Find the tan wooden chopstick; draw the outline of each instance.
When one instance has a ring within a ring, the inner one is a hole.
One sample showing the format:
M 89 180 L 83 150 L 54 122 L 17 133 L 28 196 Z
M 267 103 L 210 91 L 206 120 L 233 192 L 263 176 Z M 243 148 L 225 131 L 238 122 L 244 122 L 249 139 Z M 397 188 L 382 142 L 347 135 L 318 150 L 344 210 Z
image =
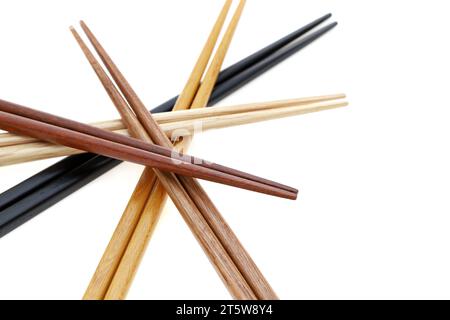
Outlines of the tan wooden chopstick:
M 233 113 L 215 116 L 209 112 L 209 116 L 205 117 L 182 121 L 167 122 L 160 125 L 168 137 L 176 138 L 180 132 L 187 136 L 198 132 L 198 128 L 201 128 L 201 132 L 214 129 L 226 128 L 236 126 L 266 121 L 328 110 L 346 106 L 346 103 L 339 101 L 331 103 L 321 103 L 301 104 L 297 106 L 281 107 L 259 111 L 254 111 L 238 113 Z M 71 155 L 83 153 L 84 151 L 33 139 L 32 138 L 30 143 L 0 147 L 0 166 L 12 165 L 27 162 Z M 129 134 L 126 129 L 120 129 L 113 132 L 125 135 Z M 208 109 L 197 109 L 191 111 L 202 111 Z M 21 136 L 11 134 L 12 138 Z M 184 111 L 173 112 L 175 115 Z M 101 123 L 98 128 L 105 128 Z
M 235 265 L 199 211 L 196 205 L 181 184 L 176 175 L 165 173 L 158 170 L 153 171 L 175 204 L 197 239 L 209 257 L 231 294 L 238 299 L 254 299 L 253 293 Z M 127 125 L 128 128 L 134 128 L 133 133 L 136 137 L 148 142 L 153 142 L 151 138 L 146 134 L 141 133 L 144 129 L 136 118 L 133 112 L 129 107 L 124 100 L 118 100 L 112 99 L 114 104 L 121 114 L 123 120 Z M 95 59 L 84 44 L 78 34 L 72 28 L 72 31 L 86 56 L 109 94 L 113 97 L 112 92 L 118 92 L 114 85 L 99 65 L 95 63 Z M 108 292 L 105 297 L 108 298 Z
M 83 299 L 104 299 L 121 260 L 132 236 L 139 222 L 152 222 L 158 220 L 160 209 L 155 206 L 146 207 L 146 204 L 150 196 L 150 192 L 154 189 L 156 180 L 153 170 L 146 168 L 139 181 L 125 211 L 122 216 L 100 261 L 85 293 Z M 231 0 L 227 0 L 216 21 L 209 37 L 205 48 L 202 52 L 201 59 L 208 61 L 213 49 L 208 49 L 209 47 L 213 48 L 218 38 L 231 4 Z M 161 199 L 157 202 L 162 207 L 167 197 L 165 192 L 162 188 L 158 188 Z M 126 272 L 128 279 L 127 283 L 131 283 L 137 267 L 130 266 L 131 271 Z M 114 296 L 118 299 L 124 299 L 128 290 L 129 286 Z M 135 259 L 138 261 L 144 252 L 145 244 L 140 249 L 134 252 L 138 257 Z M 152 226 L 153 222 L 148 224 Z M 146 211 L 142 211 L 145 207 Z M 156 212 L 152 210 L 156 208 Z M 150 199 L 155 200 L 155 198 Z
M 216 252 L 209 250 L 203 241 L 206 232 L 209 232 L 207 227 L 209 227 L 195 205 L 189 208 L 177 206 L 187 222 L 194 217 L 198 223 L 203 223 L 206 229 L 202 228 L 200 232 L 196 225 L 190 225 L 195 234 L 207 253 L 210 257 L 214 257 L 216 258 L 211 260 L 214 261 L 215 266 L 228 288 L 230 292 L 234 297 L 244 299 L 251 299 L 255 298 L 252 292 L 248 288 L 246 282 L 238 277 L 242 277 L 237 269 L 237 274 L 234 275 L 230 273 L 235 267 L 232 262 L 224 267 L 216 263 L 220 262 L 214 259 L 220 258 L 225 260 L 229 259 L 227 252 L 221 253 L 223 249 L 219 241 L 217 241 Z M 177 177 L 173 175 L 171 176 L 165 175 L 155 170 L 155 172 L 159 180 L 164 186 L 164 187 L 171 196 L 172 200 L 176 203 L 180 197 L 190 199 L 190 197 L 183 193 L 187 191 L 180 185 Z M 120 109 L 125 122 L 130 126 L 138 127 L 140 125 L 137 119 L 130 119 L 134 115 L 127 105 L 119 104 L 115 101 L 116 107 Z M 105 87 L 113 88 L 113 84 L 108 81 L 106 74 L 105 73 L 103 78 L 97 69 L 96 71 Z M 130 113 L 128 119 L 123 116 L 125 112 Z M 229 274 L 223 273 L 228 268 Z M 88 57 L 86 50 L 88 48 L 84 48 L 85 53 Z M 146 139 L 145 135 L 139 138 Z M 162 135 L 166 140 L 167 138 L 163 133 Z M 81 46 L 82 44 L 78 38 L 78 40 Z M 110 298 L 107 293 L 106 298 Z M 229 282 L 231 279 L 232 283 Z M 215 235 L 211 232 L 213 236 Z
M 214 205 L 209 199 L 204 191 L 196 181 L 192 180 L 192 182 L 182 181 L 182 176 L 180 179 L 206 220 L 227 250 L 230 256 L 236 264 L 243 275 L 242 264 L 240 264 L 245 257 L 239 256 L 247 253 L 240 251 L 240 244 L 238 241 L 233 242 L 233 235 L 231 230 L 226 223 L 221 217 Z M 129 276 L 127 277 L 130 266 L 138 267 L 139 256 L 133 252 L 133 248 L 137 246 L 141 248 L 143 243 L 147 243 L 152 231 L 152 225 L 146 227 L 146 223 L 141 219 L 124 256 L 108 291 L 107 298 L 114 298 L 125 293 L 131 284 Z M 126 81 L 112 63 L 108 69 L 112 75 L 116 75 L 119 85 L 129 99 L 130 104 L 140 120 L 147 124 L 147 127 L 150 131 L 155 130 L 156 134 L 152 137 L 165 145 L 170 145 L 170 141 L 166 137 L 157 127 L 155 122 L 152 121 L 151 117 L 147 117 L 145 108 Z M 232 22 L 242 10 L 243 3 L 242 1 Z M 151 195 L 159 193 L 159 188 L 157 183 Z M 236 27 L 236 24 L 230 23 L 227 33 L 231 30 Z M 158 202 L 157 197 L 154 206 L 162 208 Z M 259 298 L 257 292 L 254 292 L 256 298 Z M 212 63 L 211 68 L 218 67 Z M 230 42 L 231 38 L 224 40 Z M 222 64 L 219 60 L 215 62 Z M 248 284 L 253 288 L 252 283 Z M 164 197 L 160 200 L 164 201 Z M 161 215 L 158 212 L 157 216 Z
M 187 110 L 180 110 L 177 112 L 169 112 L 154 114 L 153 116 L 160 126 L 164 129 L 164 125 L 168 123 L 173 124 L 184 121 L 193 121 L 205 118 L 212 118 L 229 115 L 234 115 L 267 110 L 284 108 L 341 99 L 345 98 L 345 94 L 338 94 L 334 95 L 320 96 L 283 100 L 230 106 L 223 106 L 211 108 L 207 108 Z M 43 142 L 33 138 L 9 133 L 4 133 L 0 135 L 0 147 L 13 146 L 37 142 Z M 106 130 L 118 132 L 127 131 L 121 120 L 111 120 L 93 123 L 90 125 Z
M 229 185 L 257 192 L 293 199 L 297 197 L 296 190 L 289 187 L 285 187 L 275 182 L 261 182 L 266 180 L 258 177 L 252 178 L 242 177 L 248 173 L 239 174 L 237 170 L 208 162 L 185 155 L 175 155 L 170 148 L 165 148 L 100 129 L 78 122 L 53 115 L 6 101 L 0 99 L 0 128 L 9 131 L 31 136 L 51 142 L 121 160 L 133 162 L 167 171 Z
M 218 39 L 221 31 L 225 22 L 226 17 L 232 2 L 231 0 L 227 0 L 222 11 L 213 28 L 201 52 L 186 84 L 177 100 L 173 110 L 175 111 L 180 109 L 180 106 L 185 107 L 188 109 L 196 94 L 200 85 L 203 74 L 207 67 Z
M 147 124 L 147 129 L 149 133 L 152 132 L 157 134 L 152 135 L 152 138 L 157 140 L 160 143 L 165 143 L 165 145 L 170 145 L 170 142 L 162 132 L 158 130 L 155 122 L 153 122 L 151 117 L 146 112 L 145 108 L 122 76 L 118 70 L 114 69 L 114 65 L 112 65 L 112 61 L 104 58 L 103 61 L 109 62 L 108 69 L 118 83 L 124 94 L 128 99 L 135 112 L 142 122 Z M 221 224 L 219 228 L 224 230 L 226 224 L 224 221 L 212 216 L 210 212 L 214 213 L 215 208 L 199 185 L 195 181 L 193 186 L 186 186 L 186 190 L 190 193 L 193 198 L 197 197 L 196 205 L 201 207 L 204 216 L 211 220 L 210 223 L 211 226 L 217 228 L 218 224 L 213 224 L 219 220 L 220 220 Z M 230 243 L 229 235 L 227 240 L 225 236 L 223 243 L 229 245 L 231 249 L 229 251 L 231 256 L 237 259 L 241 258 L 245 263 L 249 263 L 248 259 L 245 259 L 246 252 L 242 250 L 236 256 L 236 252 L 235 248 L 241 246 L 237 241 Z M 223 232 L 215 230 L 218 235 L 224 236 Z M 115 278 L 116 279 L 118 274 L 120 275 L 120 265 Z M 114 286 L 115 279 L 113 281 L 109 293 Z M 239 254 L 245 256 L 240 258 Z M 197 186 L 197 191 L 193 188 Z M 191 193 L 193 189 L 196 192 Z M 230 231 L 229 228 L 225 232 Z M 131 240 L 129 244 L 133 244 Z M 126 276 L 125 280 L 129 278 Z
M 206 216 L 212 226 L 217 229 L 216 232 L 224 239 L 223 243 L 229 244 L 229 253 L 238 261 L 238 265 L 245 268 L 256 268 L 256 267 L 229 228 L 221 216 L 217 217 L 218 212 L 203 190 L 198 183 L 194 182 L 187 186 L 185 190 L 195 190 L 190 196 L 197 197 L 196 204 L 202 206 L 203 215 Z M 152 121 L 151 117 L 147 117 L 145 108 L 129 85 L 104 52 L 97 50 L 107 64 L 108 69 L 115 79 L 119 86 L 123 91 L 138 117 L 140 116 L 141 121 L 146 122 L 150 132 L 155 129 L 156 123 Z M 170 142 L 160 130 L 159 135 L 151 136 L 165 145 L 170 145 Z M 120 276 L 120 265 L 118 270 L 119 278 L 126 282 L 130 280 L 129 273 L 130 268 L 127 263 L 124 276 Z M 256 283 L 260 280 L 257 275 L 250 279 L 255 286 L 263 287 L 265 283 Z M 265 288 L 266 292 L 263 293 L 266 299 L 277 297 L 271 292 L 272 297 L 268 297 L 267 288 Z M 134 248 L 133 241 L 130 242 L 129 246 Z M 114 287 L 114 279 L 111 287 Z M 97 43 L 94 47 L 99 48 Z M 185 181 L 186 185 L 191 182 Z M 256 273 L 261 273 L 257 269 Z M 251 271 L 255 274 L 255 270 Z M 108 291 L 111 292 L 112 288 Z
M 180 176 L 180 180 L 189 190 L 195 190 L 194 195 L 198 197 L 205 205 L 203 209 L 203 214 L 216 231 L 217 235 L 225 241 L 222 242 L 228 245 L 227 249 L 241 272 L 253 290 L 258 299 L 267 300 L 279 299 L 276 294 L 253 260 L 238 239 L 218 210 L 214 205 L 200 184 L 195 179 L 185 179 Z M 219 74 L 222 65 L 234 34 L 236 27 L 238 21 L 232 20 L 229 28 L 225 34 L 221 44 L 218 48 L 210 67 L 207 72 L 191 105 L 191 109 L 202 108 L 206 107 Z M 177 144 L 177 148 L 183 151 L 188 148 L 188 143 L 186 139 Z

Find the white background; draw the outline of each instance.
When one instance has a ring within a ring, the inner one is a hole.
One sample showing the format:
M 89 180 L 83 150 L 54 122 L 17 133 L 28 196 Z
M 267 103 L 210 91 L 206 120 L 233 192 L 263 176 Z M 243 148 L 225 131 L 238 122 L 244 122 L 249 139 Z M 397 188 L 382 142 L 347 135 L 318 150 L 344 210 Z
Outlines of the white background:
M 331 12 L 340 24 L 334 31 L 224 101 L 224 105 L 345 92 L 351 104 L 350 108 L 206 133 L 198 137 L 190 153 L 297 187 L 301 195 L 296 203 L 210 183 L 204 184 L 213 199 L 282 299 L 343 299 L 450 298 L 450 261 L 449 146 L 449 86 L 450 62 L 448 6 L 447 1 L 261 1 L 249 0 L 225 63 L 229 65 L 324 14 Z M 1 98 L 85 122 L 118 118 L 115 110 L 68 30 L 69 26 L 84 18 L 148 106 L 153 107 L 180 91 L 224 1 L 197 0 L 193 1 L 79 1 L 0 1 L 0 35 L 1 39 L 0 78 Z M 143 168 L 132 164 L 123 164 L 52 208 L 18 230 L 0 240 L 0 298 L 80 299 Z M 129 299 L 229 299 L 228 293 L 173 205 L 169 203 L 153 237 L 129 295 Z M 0 191 L 5 190 L 57 160 L 0 168 Z

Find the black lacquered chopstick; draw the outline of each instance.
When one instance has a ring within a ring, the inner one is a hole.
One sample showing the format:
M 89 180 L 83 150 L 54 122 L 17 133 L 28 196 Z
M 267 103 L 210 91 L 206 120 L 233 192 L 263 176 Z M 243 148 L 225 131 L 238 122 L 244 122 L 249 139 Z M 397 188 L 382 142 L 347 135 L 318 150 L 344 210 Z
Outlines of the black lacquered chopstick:
M 235 90 L 244 86 L 248 83 L 267 71 L 273 67 L 307 46 L 337 26 L 337 23 L 335 22 L 299 40 L 285 46 L 266 58 L 256 63 L 250 67 L 242 71 L 239 75 L 238 82 L 231 79 L 225 82 L 214 91 L 213 98 L 218 99 L 223 99 L 229 95 L 232 91 L 230 89 Z
M 91 159 L 83 162 L 80 166 L 75 166 L 70 170 L 48 182 L 38 190 L 29 194 L 1 211 L 0 216 L 0 238 L 4 236 L 68 196 L 121 163 L 120 161 L 111 161 L 112 159 L 105 157 L 90 157 Z M 60 162 L 73 158 L 69 157 Z M 82 156 L 87 156 L 92 154 L 85 154 Z M 74 159 L 81 160 L 75 157 Z
M 222 82 L 227 80 L 231 78 L 235 75 L 254 65 L 258 62 L 261 61 L 293 41 L 304 35 L 318 26 L 330 18 L 331 18 L 332 14 L 330 13 L 293 32 L 261 50 L 251 55 L 245 59 L 233 65 L 222 71 L 220 76 L 217 82 Z
M 0 201 L 0 212 L 17 202 L 37 190 L 38 188 L 59 177 L 65 173 L 77 167 L 81 163 L 83 163 L 93 158 L 89 154 L 85 153 L 69 157 L 68 157 L 60 161 L 28 179 L 1 194 Z
M 333 15 L 328 14 L 318 19 L 282 38 L 270 45 L 256 52 L 251 55 L 220 72 L 215 89 L 210 100 L 210 104 L 215 102 L 224 97 L 234 92 L 234 89 L 230 91 L 230 88 L 234 88 L 235 84 L 240 81 L 240 77 L 235 77 L 244 71 L 249 68 L 254 66 L 258 63 L 274 54 L 277 51 L 287 46 L 321 24 Z M 153 109 L 152 113 L 157 113 L 171 111 L 179 96 L 176 96 L 163 104 Z M 278 59 L 272 66 L 273 66 L 283 61 L 283 59 Z M 257 75 L 258 76 L 268 70 L 267 69 Z M 305 47 L 306 45 L 301 48 L 299 44 L 299 50 Z M 226 91 L 226 95 L 222 97 L 222 96 Z M 290 53 L 294 54 L 295 52 Z
M 6 204 L 0 210 L 0 237 L 5 235 L 82 187 L 122 162 L 93 154 L 84 154 L 82 158 L 75 159 L 76 155 L 69 157 L 28 179 L 0 195 L 0 204 Z M 333 28 L 335 24 L 327 26 L 301 39 L 298 39 L 329 18 L 332 15 L 326 15 L 252 55 L 223 71 L 220 75 L 208 106 L 212 106 L 250 81 L 308 45 Z M 178 97 L 175 97 L 151 111 L 155 113 L 171 111 Z M 84 168 L 77 172 L 75 168 Z M 45 178 L 53 175 L 55 178 Z M 2 219 L 3 214 L 8 219 Z M 60 164 L 66 161 L 66 165 Z

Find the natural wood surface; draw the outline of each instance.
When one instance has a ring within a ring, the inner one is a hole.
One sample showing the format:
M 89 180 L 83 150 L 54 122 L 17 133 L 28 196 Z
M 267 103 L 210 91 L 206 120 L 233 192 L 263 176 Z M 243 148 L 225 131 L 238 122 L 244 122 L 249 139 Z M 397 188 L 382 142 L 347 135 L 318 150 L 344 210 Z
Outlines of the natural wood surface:
M 193 179 L 184 179 L 182 176 L 181 181 L 191 195 L 211 227 L 222 242 L 249 285 L 252 289 L 258 299 L 267 300 L 273 300 L 278 299 L 276 294 L 255 263 L 240 242 L 223 217 L 210 199 L 205 191 L 199 183 Z M 241 1 L 235 15 L 231 21 L 222 41 L 218 48 L 217 52 L 191 105 L 191 109 L 202 108 L 206 107 L 219 73 L 236 28 L 245 3 L 245 1 Z M 189 143 L 184 140 L 178 144 L 177 148 L 183 151 L 187 150 Z
M 254 111 L 260 111 L 279 108 L 284 108 L 294 106 L 298 106 L 306 104 L 336 100 L 345 98 L 345 94 L 336 94 L 332 95 L 311 97 L 265 102 L 247 104 L 231 106 L 223 106 L 211 108 L 207 108 L 186 110 L 180 110 L 176 112 L 169 112 L 154 114 L 153 116 L 163 130 L 167 132 L 165 128 L 165 124 L 169 123 L 173 125 L 179 122 L 191 120 L 191 123 L 199 119 L 217 117 L 227 115 L 235 115 L 243 113 L 248 113 Z M 30 143 L 40 141 L 33 138 L 9 133 L 4 133 L 0 135 L 0 147 L 11 146 Z M 120 119 L 93 123 L 90 125 L 106 130 L 123 133 L 127 130 Z M 192 125 L 187 126 L 191 127 Z
M 172 147 L 171 142 L 160 128 L 147 110 L 142 102 L 107 54 L 86 26 L 83 24 L 86 33 L 111 74 L 137 116 L 153 140 L 160 145 L 167 147 Z M 196 181 L 179 177 L 189 195 L 193 199 L 203 216 L 210 224 L 214 232 L 219 238 L 227 250 L 234 262 L 237 256 L 235 247 L 240 245 L 239 241 L 230 242 L 232 237 L 230 236 L 226 237 L 224 233 L 230 234 L 230 229 L 221 217 L 217 218 L 209 217 L 213 215 L 220 215 L 215 207 L 204 191 Z M 134 242 L 137 244 L 128 247 L 114 278 L 118 280 L 112 282 L 106 298 L 119 299 L 124 297 L 129 287 L 133 275 L 136 269 L 131 266 L 138 266 L 138 261 L 142 254 L 136 253 L 135 246 L 142 249 L 146 247 L 143 244 L 150 236 L 152 229 L 147 228 L 148 232 L 141 234 L 139 229 L 135 230 L 136 238 L 142 240 Z M 159 196 L 155 198 L 153 194 L 159 195 L 163 192 L 157 185 L 152 194 L 154 203 L 151 202 L 151 207 L 163 207 L 160 202 L 165 198 Z M 155 212 L 153 216 L 159 217 L 161 212 Z M 221 222 L 211 224 L 211 220 Z M 156 218 L 150 220 L 153 221 L 158 219 Z M 226 228 L 226 231 L 220 230 Z
M 188 224 L 210 259 L 230 292 L 235 298 L 242 299 L 254 299 L 256 298 L 218 239 L 208 225 L 195 204 L 186 192 L 176 176 L 172 174 L 166 174 L 158 170 L 154 170 L 159 180 L 175 204 L 185 220 Z M 121 114 L 128 113 L 129 117 L 122 116 L 124 121 L 128 127 L 139 127 L 141 123 L 136 119 L 131 119 L 133 114 L 127 105 L 113 100 L 116 107 L 121 110 Z M 107 77 L 106 73 L 100 75 L 97 69 L 97 73 L 104 86 L 114 90 L 114 85 Z M 118 299 L 122 296 L 111 296 L 110 293 L 115 293 L 114 288 L 110 288 L 106 298 Z M 165 134 L 160 134 L 160 139 L 166 139 L 170 146 L 170 141 Z M 152 141 L 149 137 L 136 135 L 137 137 L 148 141 Z M 89 54 L 87 48 L 82 46 L 83 50 L 88 57 Z M 130 279 L 130 272 L 127 272 L 125 279 Z M 138 246 L 138 250 L 142 251 L 145 246 Z M 155 133 L 147 131 L 153 138 Z M 128 99 L 130 97 L 122 91 Z M 113 75 L 117 80 L 117 74 Z M 124 257 L 128 256 L 125 253 Z
M 163 130 L 160 129 L 157 123 L 134 91 L 95 37 L 83 21 L 80 24 L 108 70 L 133 110 L 145 130 L 158 145 L 168 149 L 173 147 L 171 142 L 167 137 Z M 232 175 L 277 188 L 285 190 L 292 193 L 297 194 L 297 190 L 293 188 L 243 172 L 233 169 L 224 167 L 214 163 L 208 163 L 200 161 L 194 161 L 200 165 L 208 169 L 217 170 Z M 232 37 L 230 36 L 224 38 L 219 47 L 220 56 L 222 60 L 213 61 L 213 64 L 218 63 L 222 64 L 224 56 L 224 46 L 231 41 Z M 239 16 L 242 11 L 242 7 L 240 6 L 227 31 L 226 35 L 230 34 L 230 29 L 234 31 Z M 93 56 L 86 52 L 88 59 L 96 72 L 101 74 L 100 67 Z M 121 95 L 117 93 L 114 94 L 110 93 L 111 97 L 120 102 L 119 104 L 124 105 L 126 104 Z M 210 75 L 211 80 L 205 80 L 205 84 L 210 83 L 207 81 L 215 81 L 216 75 Z M 86 46 L 81 43 L 83 50 L 87 50 Z M 107 75 L 100 74 L 99 77 L 103 77 Z M 116 99 L 115 96 L 120 96 L 120 99 Z M 103 81 L 107 82 L 106 77 Z M 128 114 L 124 116 L 130 117 Z M 78 42 L 81 39 L 77 38 Z
M 138 223 L 126 248 L 123 249 L 124 254 L 114 275 L 104 299 L 109 300 L 124 300 L 132 284 L 135 275 L 159 219 L 167 199 L 167 194 L 160 182 L 156 181 L 153 190 L 147 199 L 146 206 L 141 211 Z M 132 196 L 133 201 L 129 201 L 132 203 L 136 201 L 140 203 L 139 199 Z
M 137 186 L 131 196 L 138 201 L 129 202 L 119 222 L 118 226 L 114 232 L 114 236 L 109 243 L 102 257 L 85 293 L 83 299 L 90 300 L 103 300 L 109 287 L 127 246 L 131 238 L 140 218 L 140 214 L 143 210 L 146 202 L 150 195 L 154 187 L 154 183 L 156 178 L 152 168 L 145 168 L 143 173 L 138 183 L 139 188 Z
M 208 70 L 205 75 L 203 81 L 196 94 L 194 100 L 190 106 L 192 110 L 193 109 L 198 108 L 202 108 L 206 106 L 210 97 L 217 79 L 219 73 L 227 52 L 229 48 L 246 3 L 246 0 L 241 0 L 235 12 L 213 59 Z
M 177 110 L 189 107 L 191 104 L 199 87 L 202 77 L 207 66 L 225 21 L 227 14 L 232 3 L 232 0 L 227 0 L 205 44 L 185 86 L 177 100 L 173 110 Z
M 206 164 L 210 162 L 185 156 L 177 157 L 170 149 L 157 146 L 124 136 L 103 130 L 59 117 L 45 118 L 41 120 L 42 112 L 0 100 L 0 128 L 9 131 L 31 136 L 43 140 L 121 160 L 153 167 L 167 171 L 229 185 L 253 191 L 293 199 L 297 198 L 290 192 L 282 189 L 243 178 L 227 173 L 209 168 L 204 165 L 196 165 L 195 163 Z M 92 132 L 99 132 L 99 135 L 111 137 L 114 141 L 109 140 L 70 129 L 53 125 L 45 122 L 58 122 L 62 120 L 68 122 L 70 126 L 76 126 L 82 129 L 87 128 Z M 39 118 L 40 122 L 23 116 Z M 128 144 L 119 143 L 115 141 L 123 141 Z M 162 152 L 159 154 L 154 152 L 154 150 Z M 140 145 L 144 149 L 139 149 Z
M 276 296 L 256 266 L 224 220 L 201 186 L 193 179 L 185 179 L 180 177 L 181 181 L 199 208 L 211 227 L 222 241 L 233 260 L 240 268 L 241 272 L 246 275 L 257 296 L 262 299 L 275 299 Z M 152 139 L 160 145 L 168 146 L 172 145 L 164 133 L 158 128 L 157 124 L 147 112 L 144 106 L 124 77 L 99 45 L 95 39 L 91 41 L 107 67 L 109 71 L 118 84 L 133 110 L 146 128 Z M 119 279 L 117 284 L 113 284 L 109 291 L 115 293 L 106 297 L 109 298 L 123 298 L 128 288 L 133 275 L 133 266 L 136 266 L 141 256 L 140 252 L 149 234 L 148 232 L 141 234 L 139 230 L 135 230 L 136 237 L 143 239 L 127 249 L 127 252 L 131 252 L 131 258 L 128 262 L 122 261 L 123 270 L 118 269 L 115 278 Z M 91 39 L 92 35 L 87 32 Z M 157 193 L 155 188 L 153 193 Z M 152 222 L 150 226 L 155 226 Z
M 233 114 L 216 117 L 210 117 L 196 120 L 194 123 L 190 120 L 183 122 L 178 122 L 171 124 L 163 124 L 161 126 L 165 131 L 168 136 L 172 136 L 181 129 L 186 130 L 192 134 L 196 133 L 193 127 L 194 125 L 201 126 L 203 132 L 204 131 L 214 129 L 225 128 L 242 125 L 255 123 L 295 116 L 318 112 L 335 109 L 347 106 L 349 103 L 342 101 L 338 101 L 331 103 L 318 103 L 282 108 L 260 111 L 254 111 L 246 113 Z
M 186 179 L 180 178 L 183 184 L 191 193 L 191 195 L 211 227 L 219 237 L 235 263 L 250 286 L 258 299 L 269 300 L 279 299 L 276 294 L 255 263 L 240 242 L 223 217 L 210 199 L 205 191 L 199 183 L 193 179 Z M 236 28 L 240 16 L 246 1 L 241 1 L 235 15 L 231 21 L 222 41 L 217 50 L 217 52 L 192 103 L 191 109 L 202 108 L 206 107 L 219 73 Z M 182 142 L 177 144 L 177 148 L 184 151 L 188 148 L 189 143 L 185 139 Z
M 191 120 L 161 124 L 160 126 L 166 133 L 170 137 L 174 137 L 181 131 L 185 137 L 195 133 L 195 129 L 200 127 L 202 132 L 214 129 L 225 128 L 242 125 L 266 121 L 305 114 L 333 109 L 346 106 L 345 102 L 310 104 L 290 107 L 243 113 L 226 115 L 214 117 L 200 118 L 195 120 Z M 50 143 L 44 142 L 31 142 L 33 143 L 4 147 L 0 147 L 0 166 L 12 165 L 26 162 L 59 157 L 83 153 L 84 151 Z M 114 132 L 122 134 L 128 135 L 128 131 L 125 129 Z
M 147 130 L 150 135 L 158 144 L 166 146 L 171 146 L 170 140 L 166 136 L 159 128 L 133 90 L 126 80 L 96 41 L 91 40 L 102 58 L 111 74 L 117 83 L 141 122 Z M 205 217 L 205 211 L 210 210 L 214 216 L 217 210 L 214 206 L 198 183 L 191 179 L 185 179 L 183 183 L 190 195 L 195 200 L 197 207 L 201 206 L 201 211 Z M 122 260 L 121 265 L 123 265 L 125 270 L 121 272 L 119 267 L 116 278 L 122 279 L 122 287 L 128 289 L 127 285 L 133 277 L 129 276 L 135 273 L 130 272 L 130 265 L 136 265 L 137 258 L 133 258 L 130 263 L 126 263 Z M 112 298 L 120 298 L 124 296 L 124 293 L 120 291 L 120 283 L 117 288 L 114 284 L 110 291 L 117 294 L 107 297 Z M 235 243 L 226 243 L 230 239 L 225 239 L 224 243 L 229 246 L 228 251 L 233 255 L 236 245 L 240 246 L 239 242 Z M 223 222 L 218 228 L 222 229 L 225 227 Z M 218 234 L 214 227 L 217 227 L 217 225 L 209 223 L 214 226 L 213 230 Z M 136 229 L 135 234 L 140 232 Z M 136 250 L 129 250 L 135 253 Z M 143 247 L 138 245 L 138 249 Z M 218 232 L 223 236 L 223 233 Z M 90 38 L 93 37 L 91 33 Z M 234 258 L 236 258 L 234 253 Z

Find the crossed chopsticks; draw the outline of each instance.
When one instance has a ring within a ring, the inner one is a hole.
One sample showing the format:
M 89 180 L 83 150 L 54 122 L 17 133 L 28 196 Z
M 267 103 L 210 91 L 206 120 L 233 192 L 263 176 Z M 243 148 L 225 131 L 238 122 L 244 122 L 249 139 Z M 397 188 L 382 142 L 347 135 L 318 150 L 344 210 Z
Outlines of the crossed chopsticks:
M 209 256 L 214 261 L 219 273 L 234 297 L 246 299 L 272 299 L 276 297 L 267 282 L 229 229 L 224 228 L 225 222 L 196 181 L 192 179 L 156 171 L 159 181 L 168 191 L 178 208 Z M 165 147 L 161 152 L 170 151 L 171 143 L 152 118 L 112 61 L 86 26 L 82 24 L 83 28 L 120 89 L 120 93 L 82 42 L 81 38 L 76 37 L 121 114 L 124 122 L 132 135 L 148 142 L 155 142 Z M 245 2 L 241 1 L 232 21 L 201 86 L 201 78 L 212 51 L 207 55 L 206 46 L 197 65 L 204 65 L 203 71 L 199 73 L 200 68 L 196 69 L 179 101 L 184 101 L 176 106 L 190 106 L 191 108 L 204 107 L 208 100 L 241 13 Z M 80 136 L 77 145 L 73 141 L 65 142 L 61 136 L 67 131 L 48 131 L 55 128 L 44 125 L 35 119 L 18 119 L 22 122 L 16 123 L 18 115 L 11 111 L 2 121 L 9 130 L 33 135 L 37 138 L 66 144 L 89 151 L 90 145 L 84 145 Z M 131 153 L 135 162 L 149 164 L 143 161 L 161 161 L 151 163 L 156 167 L 169 169 L 176 173 L 180 173 L 205 178 L 230 184 L 239 183 L 244 187 L 250 188 L 248 182 L 223 180 L 214 180 L 223 178 L 203 169 L 215 169 L 213 168 L 204 168 L 194 174 L 184 167 L 194 170 L 190 162 L 183 163 L 183 169 L 169 167 L 169 163 L 136 152 L 130 149 L 125 149 Z M 266 187 L 251 185 L 257 191 L 269 193 L 267 186 L 295 194 L 295 190 L 260 178 L 241 173 L 246 177 L 252 177 L 254 182 L 267 183 Z M 154 205 L 149 205 L 154 194 L 158 195 L 157 187 L 161 185 L 157 184 L 150 192 L 147 204 L 147 209 L 162 208 L 161 201 L 157 202 L 162 196 L 155 196 Z M 217 26 L 228 10 L 232 1 L 227 1 L 207 45 L 211 49 L 211 40 L 217 32 L 216 41 L 220 30 Z M 124 290 L 111 289 L 114 279 L 110 283 L 104 298 L 123 298 Z M 104 148 L 105 155 L 119 157 L 119 155 L 105 152 L 117 151 L 112 144 L 103 145 L 95 144 L 95 148 Z M 148 168 L 141 179 L 143 187 L 154 180 Z M 0 105 L 25 112 L 31 111 L 2 101 Z M 135 141 L 121 136 L 120 141 L 130 143 Z M 221 166 L 229 173 L 237 171 Z M 100 130 L 101 134 L 110 137 L 114 136 Z M 141 144 L 144 150 L 151 144 Z M 93 144 L 99 141 L 92 139 L 88 141 Z M 152 217 L 153 225 L 157 218 Z M 126 252 L 120 259 L 126 258 Z M 93 132 L 94 127 L 87 128 Z M 119 266 L 114 277 L 117 277 Z M 35 133 L 39 129 L 46 130 Z M 119 139 L 115 134 L 113 139 Z M 130 241 L 127 246 L 133 246 Z M 101 153 L 97 149 L 93 152 Z M 276 192 L 270 188 L 272 194 Z M 25 130 L 21 125 L 26 125 Z M 130 160 L 130 157 L 122 159 Z M 134 237 L 136 231 L 130 237 Z

